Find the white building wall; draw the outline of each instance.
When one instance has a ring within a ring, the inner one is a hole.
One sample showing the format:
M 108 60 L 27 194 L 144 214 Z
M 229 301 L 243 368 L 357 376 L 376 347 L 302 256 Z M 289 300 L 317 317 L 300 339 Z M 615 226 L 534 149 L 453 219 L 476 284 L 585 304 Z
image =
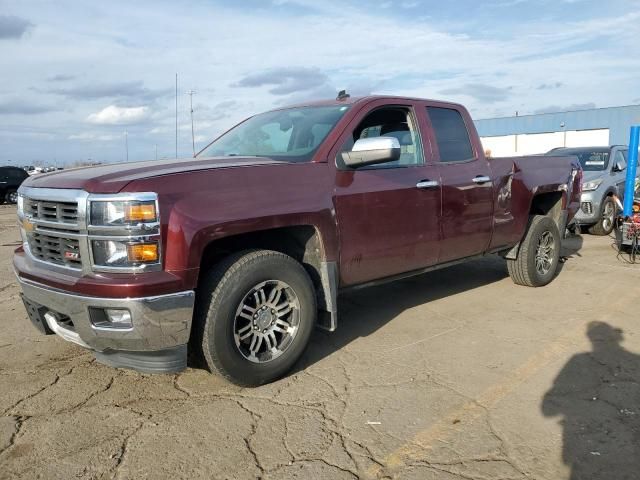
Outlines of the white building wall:
M 492 157 L 532 155 L 545 153 L 551 149 L 559 147 L 604 146 L 609 145 L 609 129 L 595 129 L 597 130 L 560 131 L 545 133 L 485 137 L 481 137 L 482 143 L 486 153 L 490 149 Z

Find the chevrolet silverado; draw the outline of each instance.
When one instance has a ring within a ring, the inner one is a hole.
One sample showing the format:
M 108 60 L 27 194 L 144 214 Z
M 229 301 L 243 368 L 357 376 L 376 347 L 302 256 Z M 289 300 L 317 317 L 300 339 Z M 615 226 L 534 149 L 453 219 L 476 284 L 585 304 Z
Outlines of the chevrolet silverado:
M 537 287 L 551 283 L 558 267 L 562 234 L 579 207 L 582 170 L 575 157 L 542 157 L 485 158 L 480 140 L 467 110 L 459 104 L 413 98 L 378 96 L 355 98 L 340 94 L 337 99 L 284 108 L 252 116 L 218 137 L 193 158 L 106 165 L 31 176 L 19 189 L 18 214 L 23 242 L 13 260 L 30 321 L 45 334 L 54 334 L 93 351 L 100 363 L 147 372 L 177 372 L 187 367 L 187 354 L 236 383 L 255 386 L 282 377 L 303 353 L 314 325 L 333 331 L 338 325 L 338 299 L 341 292 L 436 269 L 489 254 L 502 255 L 515 284 Z

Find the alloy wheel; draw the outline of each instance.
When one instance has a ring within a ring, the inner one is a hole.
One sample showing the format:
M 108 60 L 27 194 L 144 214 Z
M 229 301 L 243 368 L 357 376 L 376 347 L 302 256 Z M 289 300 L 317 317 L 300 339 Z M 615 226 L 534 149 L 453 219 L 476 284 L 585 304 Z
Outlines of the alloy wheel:
M 555 241 L 551 231 L 544 231 L 540 237 L 537 248 L 535 259 L 536 271 L 541 275 L 547 275 L 553 266 L 553 262 L 555 250 Z
M 243 298 L 236 311 L 233 332 L 236 346 L 245 359 L 255 363 L 265 363 L 273 360 L 283 354 L 291 345 L 298 332 L 300 320 L 300 304 L 297 294 L 287 283 L 279 280 L 268 280 L 255 285 Z
M 613 225 L 615 213 L 613 202 L 609 201 L 605 203 L 603 212 L 602 225 L 604 231 L 609 232 Z

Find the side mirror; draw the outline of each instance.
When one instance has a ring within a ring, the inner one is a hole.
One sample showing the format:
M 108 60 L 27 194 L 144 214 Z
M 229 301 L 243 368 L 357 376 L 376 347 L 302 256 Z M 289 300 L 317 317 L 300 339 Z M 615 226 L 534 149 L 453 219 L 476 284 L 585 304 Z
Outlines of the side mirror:
M 620 172 L 624 171 L 626 167 L 625 163 L 621 161 L 617 161 L 614 166 L 613 169 L 614 172 Z
M 343 152 L 342 157 L 345 165 L 351 168 L 357 168 L 365 166 L 380 164 L 398 160 L 401 155 L 401 147 L 398 139 L 394 137 L 388 137 L 382 136 L 380 137 L 366 138 L 357 140 L 350 152 Z

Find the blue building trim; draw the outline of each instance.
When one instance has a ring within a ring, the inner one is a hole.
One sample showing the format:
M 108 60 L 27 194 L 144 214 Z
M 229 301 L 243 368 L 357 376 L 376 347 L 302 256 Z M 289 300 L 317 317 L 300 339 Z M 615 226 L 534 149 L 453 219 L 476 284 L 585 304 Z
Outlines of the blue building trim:
M 481 137 L 544 133 L 579 130 L 603 129 L 608 128 L 610 132 L 610 144 L 627 144 L 629 137 L 630 126 L 640 124 L 640 105 L 629 105 L 631 106 L 612 107 L 587 110 L 540 114 L 475 120 L 476 127 Z

